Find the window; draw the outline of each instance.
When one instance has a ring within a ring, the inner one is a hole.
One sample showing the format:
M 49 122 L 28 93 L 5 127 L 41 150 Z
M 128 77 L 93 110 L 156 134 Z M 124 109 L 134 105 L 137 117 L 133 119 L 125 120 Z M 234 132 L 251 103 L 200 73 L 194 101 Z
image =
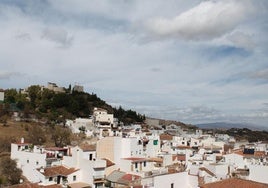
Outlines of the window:
M 36 165 L 40 164 L 38 163 L 40 162 L 36 161 Z
M 89 154 L 89 160 L 92 160 L 93 156 L 92 154 Z
M 49 177 L 49 181 L 53 181 L 53 177 Z
M 73 176 L 73 181 L 76 181 L 76 175 Z
M 174 188 L 174 183 L 171 183 L 171 188 Z
M 27 159 L 27 163 L 29 163 L 29 159 Z
M 135 163 L 135 168 L 138 168 L 138 163 Z
M 146 161 L 144 161 L 143 166 L 146 167 Z

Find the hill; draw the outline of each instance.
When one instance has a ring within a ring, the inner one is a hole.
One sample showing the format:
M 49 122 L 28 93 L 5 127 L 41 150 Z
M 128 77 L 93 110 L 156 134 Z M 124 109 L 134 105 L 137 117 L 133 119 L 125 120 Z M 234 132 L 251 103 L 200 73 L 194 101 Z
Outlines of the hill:
M 73 90 L 72 91 L 70 87 L 62 92 L 55 92 L 47 88 L 42 87 L 38 85 L 32 85 L 22 92 L 21 90 L 17 91 L 16 89 L 9 89 L 5 90 L 5 101 L 2 107 L 0 116 L 4 114 L 6 110 L 7 111 L 20 111 L 23 117 L 27 119 L 28 118 L 33 117 L 37 119 L 42 119 L 50 123 L 60 123 L 67 119 L 73 119 L 76 117 L 88 117 L 92 114 L 94 107 L 105 109 L 110 113 L 113 113 L 116 118 L 118 118 L 119 122 L 123 122 L 124 124 L 128 124 L 136 122 L 143 122 L 145 117 L 142 115 L 132 110 L 125 110 L 121 107 L 115 108 L 108 104 L 94 93 L 90 94 L 85 92 L 78 92 Z

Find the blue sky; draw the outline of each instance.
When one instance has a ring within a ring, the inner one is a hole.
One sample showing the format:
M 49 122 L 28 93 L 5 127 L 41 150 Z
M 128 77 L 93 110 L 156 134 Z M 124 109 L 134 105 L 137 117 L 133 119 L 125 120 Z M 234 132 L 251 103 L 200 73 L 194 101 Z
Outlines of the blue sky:
M 140 0 L 119 1 L 99 0 L 86 1 L 80 0 L 47 0 L 7 1 L 1 0 L 0 5 L 0 88 L 23 88 L 35 84 L 45 85 L 49 82 L 54 82 L 61 86 L 78 83 L 84 86 L 85 91 L 96 94 L 113 106 L 122 106 L 128 109 L 132 109 L 151 117 L 171 119 L 193 124 L 206 122 L 225 121 L 253 123 L 268 126 L 268 12 L 268 0 L 186 0 L 150 0 L 146 1 Z

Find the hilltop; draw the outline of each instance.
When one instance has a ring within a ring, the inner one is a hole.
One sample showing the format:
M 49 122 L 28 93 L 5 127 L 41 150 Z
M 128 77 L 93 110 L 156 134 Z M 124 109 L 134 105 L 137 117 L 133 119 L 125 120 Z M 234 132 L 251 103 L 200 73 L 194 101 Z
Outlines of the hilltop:
M 55 83 L 52 87 L 47 87 L 36 85 L 29 86 L 28 88 L 22 90 L 12 89 L 8 89 L 4 90 L 5 95 L 4 98 L 4 104 L 1 105 L 1 112 L 0 116 L 3 116 L 5 113 L 14 111 L 19 112 L 20 117 L 26 120 L 30 118 L 33 119 L 38 119 L 44 121 L 49 124 L 54 123 L 63 123 L 65 119 L 73 119 L 77 117 L 88 117 L 92 114 L 94 107 L 105 109 L 110 113 L 114 114 L 117 119 L 124 124 L 128 124 L 137 122 L 142 123 L 146 117 L 132 110 L 126 110 L 121 107 L 117 108 L 113 107 L 100 98 L 94 93 L 90 94 L 80 89 L 75 88 L 71 88 L 71 84 L 68 88 L 57 87 Z

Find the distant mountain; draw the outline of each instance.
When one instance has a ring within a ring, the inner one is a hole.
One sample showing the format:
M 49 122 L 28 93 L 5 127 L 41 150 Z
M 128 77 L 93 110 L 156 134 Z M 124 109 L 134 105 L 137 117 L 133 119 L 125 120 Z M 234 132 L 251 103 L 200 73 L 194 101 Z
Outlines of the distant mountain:
M 253 130 L 268 130 L 268 127 L 266 127 L 258 125 L 246 123 L 239 123 L 223 122 L 213 122 L 215 123 L 210 123 L 196 124 L 197 127 L 204 129 L 223 129 L 240 128 L 247 128 Z

